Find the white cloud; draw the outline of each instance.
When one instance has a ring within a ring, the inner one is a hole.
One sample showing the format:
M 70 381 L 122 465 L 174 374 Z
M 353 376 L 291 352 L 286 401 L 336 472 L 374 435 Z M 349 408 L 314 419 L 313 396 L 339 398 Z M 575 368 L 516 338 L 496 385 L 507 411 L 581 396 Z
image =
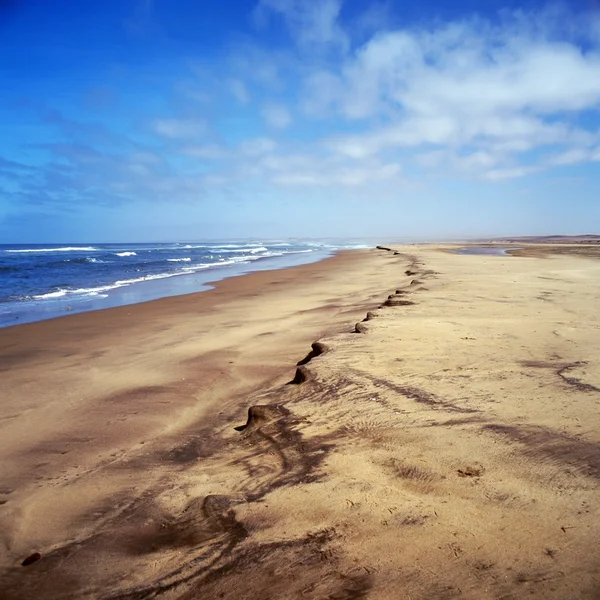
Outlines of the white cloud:
M 207 130 L 207 125 L 204 120 L 196 119 L 161 118 L 154 121 L 152 125 L 155 133 L 162 137 L 170 139 L 183 139 L 203 136 Z
M 340 21 L 341 1 L 261 0 L 254 14 L 263 24 L 275 17 L 283 19 L 297 47 L 293 53 L 270 56 L 259 49 L 244 53 L 235 61 L 248 81 L 258 82 L 256 74 L 260 66 L 277 71 L 277 85 L 286 87 L 286 106 L 266 99 L 275 89 L 262 89 L 262 117 L 273 138 L 257 138 L 241 143 L 231 166 L 236 172 L 284 185 L 328 185 L 357 186 L 395 180 L 414 166 L 493 181 L 522 177 L 549 167 L 595 160 L 600 142 L 600 130 L 580 125 L 576 117 L 582 111 L 597 111 L 600 107 L 600 39 L 594 38 L 589 26 L 568 19 L 559 11 L 506 13 L 497 23 L 478 18 L 408 27 L 394 27 L 377 16 L 386 13 L 380 8 L 363 19 L 362 39 L 352 42 L 350 32 L 360 29 L 355 23 L 349 28 Z M 291 124 L 290 107 L 300 128 L 304 119 L 321 121 L 319 129 L 310 123 L 308 141 L 286 141 L 283 130 Z
M 194 158 L 207 159 L 219 159 L 227 157 L 228 154 L 226 149 L 218 145 L 211 144 L 207 145 L 189 145 L 182 147 L 182 152 L 186 155 Z
M 262 115 L 269 127 L 276 129 L 283 129 L 287 127 L 291 124 L 292 120 L 291 116 L 288 110 L 285 106 L 278 104 L 271 103 L 262 108 Z
M 428 28 L 387 30 L 374 35 L 351 54 L 326 69 L 320 63 L 304 76 L 301 103 L 306 116 L 343 119 L 361 132 L 328 137 L 325 146 L 335 154 L 356 159 L 385 155 L 403 148 L 433 146 L 453 152 L 455 165 L 480 171 L 503 162 L 512 174 L 520 171 L 510 165 L 521 152 L 536 151 L 556 144 L 578 148 L 578 160 L 589 160 L 591 155 L 586 149 L 600 142 L 600 132 L 579 127 L 571 117 L 585 110 L 597 112 L 600 107 L 600 43 L 579 23 L 570 27 L 580 37 L 588 37 L 584 47 L 562 27 L 566 15 L 550 12 L 538 16 L 538 22 L 517 12 L 497 26 L 481 19 L 461 21 Z M 466 148 L 472 159 L 464 158 Z
M 583 149 L 579 148 L 567 150 L 559 154 L 554 156 L 550 159 L 550 163 L 554 165 L 566 165 L 573 164 L 585 161 L 591 159 L 591 153 Z
M 497 40 L 483 35 L 469 23 L 459 25 L 450 25 L 441 30 L 427 33 L 404 31 L 387 33 L 373 38 L 359 50 L 354 58 L 345 64 L 339 77 L 343 85 L 343 95 L 338 99 L 342 113 L 351 118 L 365 118 L 381 111 L 382 103 L 397 111 L 401 109 L 423 117 L 445 115 L 454 117 L 499 115 L 528 110 L 541 114 L 578 110 L 598 105 L 600 98 L 600 52 L 583 53 L 573 44 L 534 39 L 516 39 L 510 27 L 496 34 Z
M 285 22 L 290 33 L 298 45 L 307 51 L 326 47 L 340 48 L 346 50 L 349 45 L 348 37 L 339 24 L 338 19 L 343 0 L 260 0 L 254 12 L 257 23 L 263 26 L 274 15 L 281 17 Z
M 292 68 L 290 58 L 285 52 L 272 47 L 264 48 L 255 44 L 238 42 L 231 49 L 227 59 L 227 64 L 223 65 L 232 76 L 228 81 L 229 92 L 237 96 L 239 101 L 243 103 L 249 102 L 255 97 L 262 97 L 265 93 L 274 91 L 279 92 L 283 89 L 285 76 Z
M 242 104 L 248 104 L 250 101 L 250 95 L 244 82 L 238 79 L 232 79 L 230 82 L 230 86 L 231 92 L 238 102 Z
M 294 47 L 265 48 L 240 41 L 217 66 L 202 61 L 190 62 L 190 78 L 174 88 L 170 117 L 154 119 L 149 126 L 159 139 L 145 147 L 123 140 L 121 149 L 110 156 L 73 149 L 71 161 L 84 183 L 108 187 L 123 195 L 194 200 L 206 192 L 250 185 L 286 197 L 292 187 L 300 188 L 299 194 L 316 187 L 326 194 L 340 188 L 342 197 L 369 197 L 372 190 L 395 199 L 400 188 L 447 176 L 499 182 L 600 159 L 600 35 L 563 16 L 516 13 L 499 22 L 471 19 L 412 27 L 385 20 L 381 9 L 365 17 L 359 27 L 340 20 L 341 0 L 262 0 L 255 14 L 261 19 L 283 21 L 293 37 Z M 205 117 L 188 119 L 200 109 Z M 154 151 L 168 152 L 168 162 Z
M 400 181 L 401 171 L 401 166 L 397 163 L 374 160 L 365 161 L 358 165 L 338 157 L 326 156 L 320 156 L 313 153 L 286 153 L 269 151 L 243 167 L 244 174 L 250 176 L 262 179 L 279 185 L 292 186 L 315 186 L 326 187 L 333 186 L 356 187 L 384 182 Z
M 316 165 L 311 169 L 279 173 L 272 176 L 271 180 L 275 183 L 286 185 L 329 186 L 335 186 L 354 187 L 381 182 L 387 182 L 395 179 L 401 174 L 401 167 L 396 164 L 386 164 L 374 166 L 364 166 L 360 167 L 352 166 L 332 166 L 327 164 L 318 166 Z
M 246 156 L 254 157 L 263 155 L 273 151 L 277 148 L 277 144 L 274 140 L 267 138 L 253 138 L 240 143 L 239 148 L 241 155 Z
M 346 91 L 342 82 L 336 74 L 322 69 L 318 69 L 312 71 L 305 75 L 303 83 L 304 89 L 304 93 L 300 100 L 301 107 L 306 115 L 310 117 L 329 117 L 339 103 L 341 98 L 345 95 Z
M 567 165 L 585 162 L 593 162 L 600 161 L 600 146 L 588 149 L 578 148 L 572 148 L 553 156 L 548 160 L 548 164 L 561 166 L 562 165 Z
M 489 169 L 495 166 L 498 162 L 498 157 L 489 152 L 483 151 L 478 151 L 459 157 L 456 162 L 460 167 L 468 170 L 475 169 Z
M 484 175 L 485 178 L 492 181 L 504 180 L 517 178 L 532 174 L 540 170 L 538 167 L 513 167 L 515 168 L 494 169 L 487 171 Z

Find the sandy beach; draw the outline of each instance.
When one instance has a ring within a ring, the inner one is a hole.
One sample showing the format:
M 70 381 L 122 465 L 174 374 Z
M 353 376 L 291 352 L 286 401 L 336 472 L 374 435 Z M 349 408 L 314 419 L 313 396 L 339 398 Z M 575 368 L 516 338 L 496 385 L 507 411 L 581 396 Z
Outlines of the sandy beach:
M 0 595 L 7 600 L 126 599 L 407 599 L 596 599 L 600 591 L 600 259 L 584 251 L 549 252 L 537 246 L 506 256 L 458 255 L 443 247 L 413 245 L 344 252 L 318 263 L 223 280 L 211 291 L 0 329 Z

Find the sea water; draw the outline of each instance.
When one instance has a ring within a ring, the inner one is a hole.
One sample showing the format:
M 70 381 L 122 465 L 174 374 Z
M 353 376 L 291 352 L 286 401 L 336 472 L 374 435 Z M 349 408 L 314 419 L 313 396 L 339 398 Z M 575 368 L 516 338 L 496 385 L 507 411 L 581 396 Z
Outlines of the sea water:
M 0 326 L 12 325 L 80 312 L 136 303 L 163 297 L 208 290 L 207 282 L 213 281 L 255 270 L 276 269 L 318 261 L 341 249 L 366 248 L 369 244 L 353 241 L 254 241 L 190 242 L 143 244 L 58 244 L 0 245 Z
M 509 247 L 497 247 L 475 246 L 452 250 L 450 251 L 457 254 L 472 255 L 504 256 L 512 256 L 507 252 L 511 250 L 516 250 L 519 248 Z

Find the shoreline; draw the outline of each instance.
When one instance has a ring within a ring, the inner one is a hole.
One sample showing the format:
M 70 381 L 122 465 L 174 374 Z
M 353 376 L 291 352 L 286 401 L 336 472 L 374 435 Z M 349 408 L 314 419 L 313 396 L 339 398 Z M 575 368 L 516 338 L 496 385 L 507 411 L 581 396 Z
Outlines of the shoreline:
M 279 257 L 268 257 L 246 263 L 231 264 L 224 267 L 216 266 L 188 273 L 179 273 L 168 276 L 153 278 L 113 288 L 95 296 L 78 298 L 65 297 L 48 300 L 40 300 L 14 305 L 11 313 L 0 314 L 0 329 L 26 323 L 36 322 L 78 314 L 123 306 L 129 306 L 158 299 L 207 291 L 218 281 L 251 273 L 269 270 L 278 270 L 321 261 L 332 256 L 338 250 L 315 250 L 310 254 L 303 252 L 290 253 Z M 16 319 L 19 322 L 9 322 Z
M 6 474 L 0 494 L 0 539 L 4 590 L 9 600 L 86 598 L 191 600 L 200 596 L 260 600 L 266 588 L 276 598 L 358 597 L 393 600 L 399 597 L 489 599 L 500 597 L 595 598 L 600 587 L 595 549 L 600 530 L 594 506 L 600 493 L 600 372 L 597 303 L 600 298 L 600 262 L 580 256 L 519 257 L 451 254 L 439 246 L 391 246 L 391 250 L 347 251 L 318 263 L 222 280 L 214 290 L 5 329 L 15 333 L 2 354 L 7 393 L 0 415 L 0 465 Z
M 37 327 L 62 328 L 61 324 L 54 326 L 49 324 L 57 322 L 72 322 L 75 328 L 79 328 L 90 320 L 94 320 L 93 314 L 101 318 L 109 318 L 113 315 L 120 320 L 139 309 L 150 317 L 155 315 L 166 316 L 174 309 L 185 311 L 193 298 L 206 300 L 202 303 L 209 307 L 213 307 L 220 302 L 227 300 L 229 294 L 237 294 L 238 290 L 255 290 L 268 283 L 272 278 L 265 274 L 272 273 L 276 280 L 281 274 L 283 280 L 290 281 L 297 277 L 304 277 L 303 267 L 308 267 L 334 260 L 339 257 L 345 262 L 348 257 L 355 253 L 369 252 L 373 249 L 358 249 L 354 250 L 340 250 L 314 261 L 290 266 L 243 271 L 217 279 L 209 278 L 202 284 L 207 289 L 163 296 L 146 300 L 78 312 L 71 312 L 57 316 L 34 321 L 29 321 L 0 327 L 0 339 L 7 333 L 13 333 L 16 328 L 33 328 Z M 289 275 L 283 276 L 288 271 Z M 173 302 L 173 307 L 168 305 Z
M 256 272 L 285 269 L 326 260 L 339 252 L 369 249 L 367 248 L 316 249 L 312 255 L 303 252 L 291 253 L 283 257 L 265 257 L 264 259 L 225 267 L 215 267 L 190 273 L 182 273 L 156 279 L 150 279 L 114 288 L 96 297 L 84 298 L 58 298 L 48 301 L 36 300 L 33 304 L 23 303 L 21 309 L 19 304 L 15 305 L 16 309 L 11 313 L 0 314 L 0 330 L 15 326 L 69 316 L 124 306 L 129 306 L 166 298 L 205 292 L 213 288 L 215 283 L 223 280 L 242 276 Z M 480 242 L 466 241 L 461 243 L 457 242 L 420 244 L 421 247 L 439 247 L 447 252 L 457 252 L 461 254 L 480 254 L 477 249 L 494 249 L 488 254 L 495 254 L 499 247 L 508 255 L 542 257 L 551 254 L 572 254 L 582 256 L 600 256 L 600 244 L 570 243 L 544 243 L 524 242 L 519 244 L 508 242 Z M 377 249 L 386 250 L 388 246 L 377 246 Z M 416 245 L 396 245 L 408 248 Z

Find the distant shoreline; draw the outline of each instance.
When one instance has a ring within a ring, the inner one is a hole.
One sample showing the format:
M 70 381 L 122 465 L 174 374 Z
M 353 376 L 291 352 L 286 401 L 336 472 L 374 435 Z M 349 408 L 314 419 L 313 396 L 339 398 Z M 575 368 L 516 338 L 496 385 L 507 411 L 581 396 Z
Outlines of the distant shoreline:
M 75 288 L 97 287 L 99 292 L 81 296 L 73 296 L 69 293 L 47 293 L 45 299 L 22 301 L 0 302 L 0 329 L 13 326 L 99 310 L 142 303 L 163 298 L 201 292 L 210 290 L 213 282 L 258 271 L 281 269 L 320 261 L 330 256 L 336 251 L 332 248 L 316 248 L 311 251 L 303 250 L 272 256 L 249 256 L 248 260 L 235 263 L 216 263 L 201 270 L 178 271 L 160 276 L 151 273 L 146 277 L 140 272 L 139 282 L 135 280 L 137 274 L 121 275 L 117 271 L 112 277 L 113 281 L 126 278 L 131 280 L 120 285 L 108 284 L 75 284 Z M 66 258 L 72 255 L 76 247 L 66 247 L 56 248 L 53 254 L 45 250 L 32 251 L 30 255 L 38 254 L 44 257 L 57 257 L 56 261 L 69 262 Z M 165 264 L 186 267 L 195 263 L 189 258 L 165 258 Z M 135 260 L 136 256 L 135 252 L 126 250 L 130 247 L 135 249 L 135 245 L 129 245 L 124 251 L 113 254 L 118 260 Z M 4 253 L 19 252 L 10 256 L 29 256 L 26 250 L 4 250 Z M 104 261 L 88 257 L 80 260 L 103 263 Z M 81 245 L 82 251 L 90 251 L 96 248 Z M 89 267 L 105 267 L 105 264 L 94 264 Z

